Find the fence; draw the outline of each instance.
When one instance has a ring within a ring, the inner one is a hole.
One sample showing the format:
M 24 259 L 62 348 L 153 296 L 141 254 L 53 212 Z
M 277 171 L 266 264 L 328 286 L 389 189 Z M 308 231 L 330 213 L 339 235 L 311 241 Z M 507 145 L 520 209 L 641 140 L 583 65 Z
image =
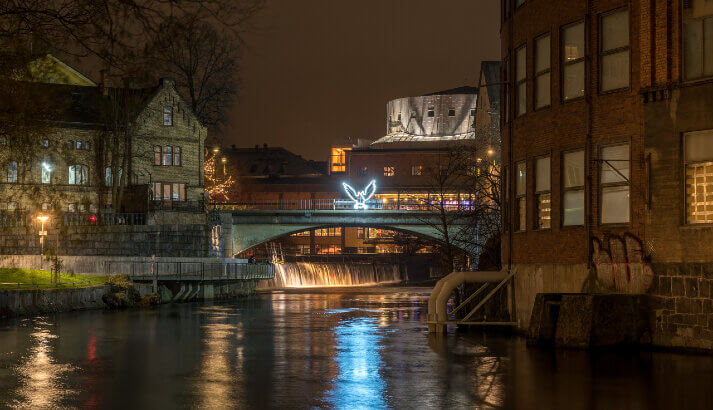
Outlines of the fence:
M 144 261 L 140 262 L 132 261 L 112 261 L 107 266 L 108 272 L 126 274 L 135 280 L 235 280 L 268 279 L 274 278 L 274 266 L 270 264 L 231 263 L 194 261 L 158 262 Z
M 233 211 L 240 210 L 354 210 L 354 202 L 349 200 L 337 199 L 318 199 L 312 200 L 307 199 L 303 200 L 256 201 L 233 203 L 215 203 L 208 206 L 211 208 Z M 402 200 L 388 201 L 384 201 L 377 199 L 373 199 L 366 202 L 367 209 L 376 210 L 426 211 L 433 211 L 440 208 L 440 203 L 434 200 L 426 201 Z M 468 209 L 472 206 L 472 202 L 467 200 L 462 200 L 458 201 L 445 201 L 443 207 L 448 210 Z

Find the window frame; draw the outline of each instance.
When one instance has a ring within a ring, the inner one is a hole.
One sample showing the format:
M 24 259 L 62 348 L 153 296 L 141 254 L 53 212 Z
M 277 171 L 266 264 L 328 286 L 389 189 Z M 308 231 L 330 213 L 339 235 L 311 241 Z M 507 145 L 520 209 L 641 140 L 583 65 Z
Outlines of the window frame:
M 527 232 L 527 190 L 528 186 L 527 181 L 527 160 L 524 159 L 514 162 L 516 172 L 513 175 L 515 179 L 514 188 L 515 186 L 515 194 L 513 203 L 515 207 L 515 216 L 514 220 L 517 222 L 513 230 L 515 232 Z M 518 194 L 519 166 L 520 164 L 524 164 L 525 177 L 523 194 Z M 525 214 L 523 218 L 520 212 L 520 200 L 524 201 Z M 520 226 L 522 221 L 524 226 Z
M 172 146 L 162 146 L 162 166 L 173 166 L 173 150 Z M 170 158 L 170 163 L 167 164 L 166 158 Z
M 16 161 L 8 161 L 7 163 L 6 172 L 7 170 L 6 177 L 6 182 L 9 183 L 15 184 L 19 183 L 19 163 Z M 11 167 L 14 163 L 14 172 L 12 180 L 11 179 Z
M 527 43 L 523 43 L 515 49 L 515 76 L 514 81 L 515 99 L 516 103 L 515 108 L 515 118 L 518 118 L 524 115 L 528 112 L 527 107 L 527 76 Z M 524 76 L 521 80 L 517 78 L 518 68 L 519 70 L 518 61 L 518 54 L 520 51 L 524 51 L 524 69 L 523 67 Z M 524 84 L 524 107 L 523 112 L 520 112 L 519 103 L 520 105 L 520 86 Z
M 631 14 L 628 6 L 625 6 L 607 11 L 599 14 L 598 19 L 599 30 L 598 41 L 598 83 L 597 87 L 599 94 L 606 94 L 624 91 L 631 89 L 631 74 L 632 69 L 631 58 Z M 628 55 L 628 86 L 605 90 L 602 89 L 603 67 L 603 60 L 605 56 L 614 55 L 626 51 Z M 621 12 L 626 11 L 628 22 L 628 41 L 627 46 L 604 51 L 603 46 L 604 35 L 603 22 L 604 17 Z M 586 52 L 586 26 L 585 28 L 585 54 Z M 586 76 L 586 62 L 585 64 L 585 78 Z M 585 96 L 586 94 L 586 86 L 585 88 Z
M 560 103 L 567 103 L 581 100 L 586 98 L 588 89 L 587 84 L 587 49 L 588 45 L 587 38 L 587 25 L 585 19 L 579 19 L 579 20 L 562 25 L 560 28 L 559 38 L 560 42 L 559 47 L 560 59 L 559 63 L 560 91 Z M 582 57 L 572 61 L 565 61 L 565 54 L 564 50 L 565 44 L 565 40 L 564 31 L 569 28 L 579 24 L 583 24 L 584 50 L 584 54 Z M 583 80 L 584 90 L 583 95 L 567 99 L 565 97 L 565 67 L 583 63 L 584 78 Z
M 162 122 L 163 126 L 173 126 L 174 124 L 174 111 L 173 106 L 169 105 L 168 106 L 164 105 L 162 109 Z M 169 123 L 167 125 L 166 120 L 167 118 L 169 119 Z M 166 117 L 167 113 L 170 117 Z
M 629 226 L 632 222 L 632 197 L 631 193 L 632 187 L 632 161 L 631 142 L 628 138 L 625 142 L 615 143 L 600 145 L 598 151 L 599 156 L 598 161 L 599 166 L 597 167 L 598 177 L 598 185 L 597 189 L 598 199 L 598 222 L 600 226 Z M 624 181 L 603 183 L 602 181 L 603 169 L 605 165 L 603 158 L 603 152 L 604 148 L 623 146 L 625 145 L 628 147 L 628 160 L 629 170 L 628 181 Z M 627 222 L 603 222 L 603 192 L 605 188 L 614 188 L 622 186 L 627 186 L 629 190 L 629 195 L 628 208 L 629 214 Z
M 176 166 L 181 167 L 183 163 L 182 160 L 183 156 L 182 155 L 183 151 L 181 146 L 173 146 L 173 165 L 171 166 Z
M 536 206 L 536 216 L 534 229 L 542 231 L 552 229 L 552 216 L 553 212 L 552 207 L 553 200 L 552 189 L 552 157 L 551 153 L 546 153 L 548 154 L 541 155 L 534 158 L 534 182 L 533 186 Z M 537 174 L 537 162 L 540 160 L 545 158 L 549 159 L 549 189 L 538 191 L 537 188 L 538 181 Z M 550 220 L 549 227 L 541 227 L 539 215 L 540 215 L 540 201 L 539 199 L 540 195 L 549 195 L 550 207 Z
M 89 167 L 83 164 L 76 163 L 78 164 L 67 165 L 68 173 L 68 185 L 85 186 L 89 186 L 90 176 Z M 69 178 L 70 173 L 74 175 L 74 183 L 71 182 L 71 178 Z M 86 178 L 85 180 L 81 178 L 86 170 Z M 80 175 L 79 181 L 78 183 L 77 175 Z
M 423 174 L 423 165 L 418 164 L 416 165 L 412 165 L 411 168 L 411 176 L 422 176 Z
M 533 111 L 543 110 L 552 107 L 552 37 L 551 32 L 546 32 L 535 37 L 533 43 Z M 536 71 L 537 67 L 537 60 L 536 60 L 538 53 L 537 47 L 538 41 L 542 40 L 545 37 L 549 37 L 549 60 L 547 69 Z M 537 96 L 538 94 L 537 79 L 545 74 L 549 74 L 549 102 L 545 105 L 537 107 Z
M 153 147 L 154 153 L 154 166 L 160 166 L 162 165 L 163 157 L 162 146 L 158 145 L 154 145 Z
M 384 165 L 383 168 L 383 176 L 386 177 L 394 177 L 396 168 L 394 165 Z
M 562 151 L 560 155 L 560 181 L 561 186 L 560 193 L 560 229 L 566 229 L 581 228 L 585 226 L 587 221 L 587 217 L 586 213 L 587 205 L 586 189 L 587 183 L 586 175 L 587 169 L 587 160 L 586 149 L 583 147 L 576 148 Z M 584 196 L 583 210 L 584 216 L 582 224 L 565 224 L 565 196 L 567 192 L 574 192 L 576 191 L 581 191 Z M 575 153 L 581 151 L 583 156 L 583 185 L 581 185 L 570 187 L 566 187 L 565 180 L 566 175 L 565 170 L 565 158 L 566 154 Z
M 686 0 L 681 0 L 680 33 L 680 37 L 679 44 L 681 52 L 679 54 L 679 63 L 681 68 L 680 75 L 681 81 L 685 83 L 693 83 L 713 79 L 713 74 L 708 75 L 704 74 L 703 66 L 704 62 L 703 53 L 705 49 L 704 36 L 704 20 L 709 19 L 713 19 L 713 14 L 695 18 L 685 17 L 685 12 L 683 8 L 683 2 Z M 701 75 L 693 78 L 687 78 L 686 73 L 686 63 L 685 65 L 686 55 L 685 26 L 693 22 L 700 24 L 701 30 L 700 52 L 701 68 Z
M 681 132 L 682 166 L 682 206 L 681 211 L 682 226 L 689 228 L 709 228 L 713 227 L 713 222 L 699 223 L 692 223 L 688 221 L 687 214 L 687 205 L 686 198 L 687 200 L 686 183 L 686 170 L 688 165 L 697 164 L 713 163 L 713 158 L 706 160 L 687 160 L 686 155 L 687 150 L 686 137 L 688 135 L 704 133 L 711 134 L 711 138 L 713 138 L 713 129 L 709 128 L 707 129 L 703 129 Z

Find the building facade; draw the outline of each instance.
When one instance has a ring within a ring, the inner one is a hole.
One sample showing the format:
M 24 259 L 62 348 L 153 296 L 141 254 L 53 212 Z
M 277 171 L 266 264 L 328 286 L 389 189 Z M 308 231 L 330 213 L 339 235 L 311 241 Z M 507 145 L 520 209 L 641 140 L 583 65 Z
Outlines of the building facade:
M 163 209 L 190 208 L 202 211 L 203 191 L 203 162 L 204 142 L 207 132 L 180 96 L 172 80 L 162 79 L 157 86 L 146 88 L 111 88 L 90 83 L 88 79 L 52 57 L 43 61 L 42 77 L 33 82 L 23 83 L 19 86 L 35 90 L 44 96 L 43 101 L 56 107 L 44 126 L 23 137 L 0 137 L 0 167 L 5 171 L 0 174 L 0 212 L 9 213 L 49 212 L 87 214 L 101 212 L 144 212 L 157 207 Z M 122 124 L 118 123 L 121 116 L 130 119 Z M 111 203 L 123 197 L 122 203 Z
M 551 0 L 504 0 L 502 4 L 502 76 L 504 84 L 501 100 L 502 153 L 505 166 L 503 264 L 517 270 L 515 277 L 519 324 L 526 329 L 536 293 L 598 291 L 651 295 L 651 320 L 654 344 L 706 348 L 713 348 L 710 268 L 713 254 L 707 245 L 713 236 L 709 219 L 708 168 L 713 162 L 713 118 L 709 114 L 713 108 L 713 68 L 710 51 L 713 6 L 704 0 L 621 1 L 617 0 L 564 1 Z

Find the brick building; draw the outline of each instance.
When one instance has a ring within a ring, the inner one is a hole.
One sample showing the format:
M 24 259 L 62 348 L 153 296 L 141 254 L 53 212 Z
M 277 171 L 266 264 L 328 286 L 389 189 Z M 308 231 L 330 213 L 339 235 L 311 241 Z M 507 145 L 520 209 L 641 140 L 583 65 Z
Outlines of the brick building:
M 206 130 L 179 95 L 172 80 L 163 79 L 154 87 L 136 88 L 127 83 L 126 87 L 111 88 L 95 83 L 55 58 L 49 56 L 41 61 L 42 75 L 30 82 L 17 83 L 42 95 L 44 103 L 54 106 L 45 128 L 28 137 L 23 146 L 11 137 L 0 137 L 0 212 L 9 213 L 31 213 L 36 211 L 85 214 L 104 211 L 147 212 L 151 206 L 163 209 L 188 208 L 203 211 L 203 155 Z M 130 117 L 127 127 L 133 130 L 129 133 L 123 133 L 120 142 L 113 146 L 112 127 L 124 127 L 114 120 L 125 114 Z M 124 195 L 112 195 L 115 187 L 122 187 Z M 123 198 L 125 202 L 112 205 L 112 198 Z
M 509 85 L 502 90 L 502 153 L 506 176 L 502 263 L 517 270 L 515 279 L 519 326 L 527 327 L 534 297 L 539 292 L 603 291 L 650 294 L 654 344 L 713 348 L 713 310 L 711 303 L 713 253 L 707 244 L 712 240 L 713 144 L 713 77 L 712 51 L 713 3 L 702 0 L 575 0 L 502 0 L 502 79 Z

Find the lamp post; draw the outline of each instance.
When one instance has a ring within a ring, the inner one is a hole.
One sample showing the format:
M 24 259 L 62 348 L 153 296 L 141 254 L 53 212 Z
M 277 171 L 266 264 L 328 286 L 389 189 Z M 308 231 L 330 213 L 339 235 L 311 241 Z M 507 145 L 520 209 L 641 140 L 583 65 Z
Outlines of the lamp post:
M 43 265 L 44 245 L 44 238 L 47 234 L 48 233 L 44 230 L 44 226 L 45 222 L 49 219 L 49 217 L 45 215 L 41 215 L 36 217 L 41 223 L 41 229 L 39 232 L 39 236 L 41 248 L 40 258 L 41 262 L 41 270 L 43 269 Z

